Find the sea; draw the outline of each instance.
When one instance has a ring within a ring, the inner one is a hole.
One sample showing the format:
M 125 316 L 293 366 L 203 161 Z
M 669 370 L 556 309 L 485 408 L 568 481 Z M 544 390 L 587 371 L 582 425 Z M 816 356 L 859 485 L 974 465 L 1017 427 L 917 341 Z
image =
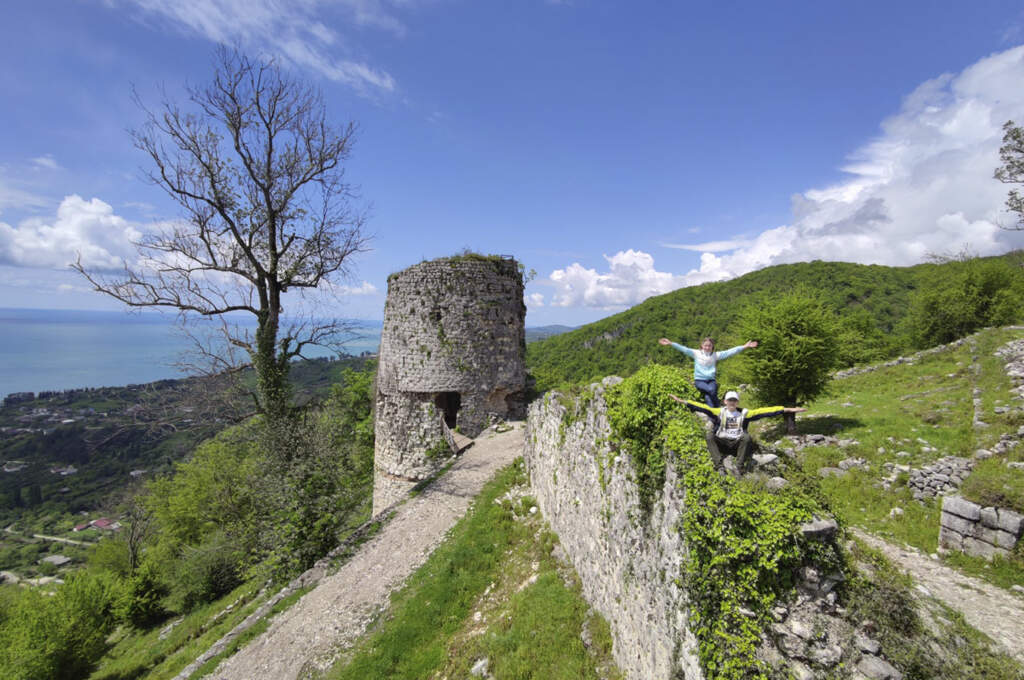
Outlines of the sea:
M 126 385 L 187 376 L 176 364 L 192 347 L 191 341 L 179 330 L 175 316 L 149 312 L 47 310 L 0 308 L 0 399 L 11 393 Z M 346 344 L 345 351 L 352 355 L 378 352 L 381 330 L 380 321 L 358 321 L 358 338 Z M 331 352 L 316 347 L 310 356 L 333 356 Z

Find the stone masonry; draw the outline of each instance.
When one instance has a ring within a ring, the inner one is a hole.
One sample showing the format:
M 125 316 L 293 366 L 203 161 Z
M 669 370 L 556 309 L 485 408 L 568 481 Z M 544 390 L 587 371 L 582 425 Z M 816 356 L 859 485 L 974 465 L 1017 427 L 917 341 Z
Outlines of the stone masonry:
M 525 344 L 523 286 L 518 264 L 513 258 L 469 254 L 419 263 L 389 277 L 376 385 L 374 513 L 393 504 L 421 481 L 433 475 L 450 455 L 450 430 L 456 430 L 469 437 L 474 437 L 493 420 L 524 417 L 526 378 L 524 363 Z
M 997 555 L 1007 556 L 1024 533 L 1024 516 L 1009 509 L 982 506 L 958 496 L 947 496 L 943 500 L 940 522 L 939 544 L 942 548 L 960 551 L 989 559 Z
M 678 530 L 683 501 L 673 465 L 667 465 L 662 501 L 655 506 L 647 523 L 638 522 L 639 499 L 629 456 L 614 455 L 608 445 L 609 428 L 603 396 L 604 388 L 620 380 L 609 376 L 602 385 L 593 385 L 596 395 L 585 415 L 567 428 L 562 420 L 566 408 L 550 394 L 531 404 L 528 416 L 524 459 L 538 504 L 580 577 L 585 599 L 608 620 L 614 640 L 613 653 L 616 662 L 628 679 L 703 678 L 697 655 L 697 640 L 687 626 L 686 596 L 678 581 L 684 555 L 683 538 Z

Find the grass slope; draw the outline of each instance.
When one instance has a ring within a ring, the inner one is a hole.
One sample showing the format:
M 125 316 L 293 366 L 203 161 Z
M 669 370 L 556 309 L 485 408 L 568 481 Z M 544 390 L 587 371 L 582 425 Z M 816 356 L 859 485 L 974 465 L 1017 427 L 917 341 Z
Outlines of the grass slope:
M 976 449 L 992 447 L 1003 432 L 1017 432 L 1023 418 L 1019 410 L 996 414 L 994 407 L 1009 404 L 1011 382 L 994 350 L 1010 341 L 1024 336 L 1024 331 L 1000 329 L 979 332 L 970 343 L 922 357 L 916 363 L 899 365 L 833 381 L 829 394 L 810 404 L 810 411 L 797 419 L 798 432 L 831 434 L 858 442 L 846 447 L 826 446 L 806 447 L 797 456 L 806 473 L 816 476 L 821 467 L 833 467 L 846 458 L 863 458 L 867 468 L 853 468 L 845 476 L 821 478 L 820 485 L 834 511 L 844 523 L 856 525 L 892 542 L 909 544 L 927 553 L 936 553 L 941 500 L 914 501 L 904 474 L 898 477 L 888 490 L 881 485 L 886 463 L 921 468 L 945 456 L 971 457 Z M 1024 555 L 989 562 L 956 554 L 944 559 L 962 570 L 985 578 L 999 586 L 1024 585 Z M 1000 480 L 1024 489 L 1024 472 L 1005 467 L 1006 460 L 1019 460 L 1024 454 L 1019 447 L 985 462 L 998 467 Z M 751 425 L 752 434 L 781 448 L 790 446 L 780 422 L 764 421 Z M 986 428 L 973 429 L 973 389 L 980 388 Z M 898 507 L 903 514 L 890 512 Z
M 331 680 L 466 678 L 476 663 L 487 658 L 488 677 L 526 679 L 619 678 L 610 657 L 611 639 L 607 624 L 583 601 L 575 574 L 558 563 L 551 554 L 557 538 L 545 528 L 524 486 L 528 483 L 521 460 L 502 471 L 481 491 L 469 513 L 454 527 L 446 540 L 393 598 L 390 607 L 369 635 L 326 675 Z

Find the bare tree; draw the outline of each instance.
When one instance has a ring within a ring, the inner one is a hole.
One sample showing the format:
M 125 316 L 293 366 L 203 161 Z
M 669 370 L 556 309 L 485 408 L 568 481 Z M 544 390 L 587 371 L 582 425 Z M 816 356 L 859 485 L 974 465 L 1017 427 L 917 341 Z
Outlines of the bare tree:
M 348 158 L 356 131 L 353 122 L 337 127 L 329 120 L 320 90 L 287 74 L 276 65 L 251 59 L 234 50 L 218 49 L 212 82 L 204 87 L 188 87 L 189 111 L 165 98 L 156 113 L 135 98 L 149 119 L 141 128 L 130 131 L 136 147 L 148 155 L 154 166 L 146 175 L 183 208 L 183 219 L 135 243 L 140 258 L 115 277 L 87 270 L 80 259 L 72 266 L 97 289 L 132 307 L 159 307 L 177 310 L 183 323 L 198 316 L 220 318 L 224 341 L 217 346 L 199 345 L 209 368 L 223 371 L 249 364 L 256 370 L 255 406 L 272 422 L 288 417 L 290 410 L 289 363 L 312 345 L 332 346 L 346 329 L 336 321 L 320 322 L 307 313 L 304 321 L 286 324 L 282 319 L 284 293 L 309 291 L 350 273 L 351 256 L 367 249 L 363 212 L 355 209 L 353 188 L 345 181 L 343 162 Z M 252 332 L 229 322 L 235 312 L 253 315 L 257 325 Z
M 1004 135 L 999 152 L 1001 165 L 995 169 L 994 177 L 1004 183 L 1013 184 L 1024 184 L 1024 129 L 1010 120 L 1003 125 Z M 1024 197 L 1015 189 L 1010 189 L 1005 205 L 1009 211 L 1016 213 L 1017 219 L 1016 224 L 1008 229 L 1020 230 L 1024 229 Z

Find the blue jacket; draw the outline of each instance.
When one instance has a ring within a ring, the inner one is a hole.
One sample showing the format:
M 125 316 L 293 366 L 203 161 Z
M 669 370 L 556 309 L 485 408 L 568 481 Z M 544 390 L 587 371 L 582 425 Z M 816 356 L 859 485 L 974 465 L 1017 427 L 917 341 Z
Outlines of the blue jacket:
M 671 346 L 675 349 L 685 354 L 694 359 L 694 380 L 714 380 L 716 377 L 716 368 L 717 362 L 732 356 L 747 348 L 743 345 L 726 350 L 707 354 L 701 350 L 697 350 L 672 342 Z

